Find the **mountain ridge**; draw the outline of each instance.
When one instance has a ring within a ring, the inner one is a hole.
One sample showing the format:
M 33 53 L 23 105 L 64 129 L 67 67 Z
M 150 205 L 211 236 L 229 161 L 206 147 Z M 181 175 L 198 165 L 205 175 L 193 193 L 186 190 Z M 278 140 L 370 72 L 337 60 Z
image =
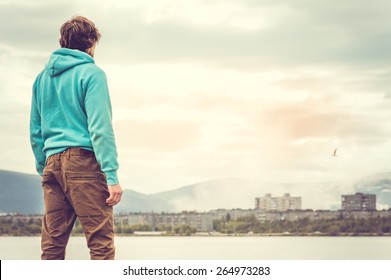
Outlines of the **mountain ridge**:
M 262 196 L 266 193 L 270 193 L 274 196 L 280 196 L 284 193 L 289 193 L 293 196 L 302 196 L 303 209 L 326 209 L 335 210 L 340 209 L 340 203 L 341 195 L 358 192 L 373 193 L 377 195 L 378 205 L 384 208 L 389 208 L 391 204 L 391 172 L 384 172 L 371 175 L 353 183 L 345 181 L 310 183 L 290 183 L 257 181 L 240 178 L 228 178 L 211 180 L 192 184 L 166 191 L 150 194 L 145 194 L 128 189 L 124 190 L 122 201 L 114 208 L 116 213 L 141 212 L 169 212 L 192 211 L 207 211 L 217 209 L 249 209 L 254 207 L 254 198 Z M 39 176 L 6 170 L 0 170 L 0 213 L 43 214 L 43 195 Z

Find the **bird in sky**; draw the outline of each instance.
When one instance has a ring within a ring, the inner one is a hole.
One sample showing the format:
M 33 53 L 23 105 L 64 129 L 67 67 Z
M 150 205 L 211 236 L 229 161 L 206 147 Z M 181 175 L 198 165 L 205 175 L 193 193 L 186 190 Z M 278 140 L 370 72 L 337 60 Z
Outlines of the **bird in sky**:
M 336 157 L 337 155 L 337 147 L 334 151 L 332 156 Z

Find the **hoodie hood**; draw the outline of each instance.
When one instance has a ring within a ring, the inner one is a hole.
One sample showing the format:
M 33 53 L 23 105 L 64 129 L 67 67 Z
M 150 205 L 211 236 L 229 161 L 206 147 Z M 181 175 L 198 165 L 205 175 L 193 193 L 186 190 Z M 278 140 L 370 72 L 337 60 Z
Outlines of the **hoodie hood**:
M 57 76 L 71 68 L 82 64 L 91 63 L 95 63 L 93 58 L 88 54 L 84 52 L 77 50 L 65 48 L 62 48 L 52 53 L 48 63 L 45 68 L 48 75 L 52 77 Z

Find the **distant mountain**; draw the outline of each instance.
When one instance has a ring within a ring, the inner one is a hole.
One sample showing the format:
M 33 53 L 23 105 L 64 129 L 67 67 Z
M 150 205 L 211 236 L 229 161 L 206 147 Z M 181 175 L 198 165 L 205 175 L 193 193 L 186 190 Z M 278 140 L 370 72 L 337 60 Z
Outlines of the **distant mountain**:
M 340 209 L 341 201 L 341 195 L 357 192 L 372 193 L 377 194 L 377 203 L 383 208 L 391 207 L 391 173 L 381 173 L 353 182 L 343 181 L 311 183 L 282 183 L 259 181 L 253 181 L 237 178 L 232 178 L 213 180 L 190 185 L 168 191 L 147 195 L 130 190 L 125 190 L 120 204 L 115 207 L 115 213 L 140 212 L 175 212 L 187 210 L 206 211 L 216 209 L 231 209 L 236 208 L 249 209 L 254 207 L 254 199 L 265 195 L 265 193 L 270 193 L 274 196 L 281 196 L 285 193 L 289 193 L 293 196 L 302 196 L 302 209 L 329 209 L 333 210 Z M 0 170 L 0 213 L 6 213 L 39 214 L 43 213 L 43 196 L 39 176 Z
M 0 170 L 0 213 L 40 214 L 44 213 L 43 195 L 40 176 L 8 171 Z M 124 190 L 123 201 L 114 209 L 118 212 L 132 212 L 155 211 L 168 211 L 169 207 L 165 202 L 131 190 Z
M 140 212 L 155 212 L 170 211 L 171 209 L 169 203 L 166 201 L 161 200 L 157 198 L 130 190 L 124 190 L 121 202 L 114 208 L 116 213 Z
M 28 213 L 34 214 L 43 213 L 43 196 L 41 187 L 40 176 L 32 175 L 9 171 L 0 170 L 0 213 Z
M 246 209 L 254 207 L 254 195 L 259 192 L 254 184 L 248 180 L 237 178 L 229 178 L 225 179 L 220 179 L 203 182 L 182 187 L 174 190 L 157 193 L 149 196 L 152 198 L 159 201 L 165 201 L 171 211 L 193 210 L 202 211 L 207 211 L 213 209 L 223 208 L 227 209 L 238 208 L 244 208 Z

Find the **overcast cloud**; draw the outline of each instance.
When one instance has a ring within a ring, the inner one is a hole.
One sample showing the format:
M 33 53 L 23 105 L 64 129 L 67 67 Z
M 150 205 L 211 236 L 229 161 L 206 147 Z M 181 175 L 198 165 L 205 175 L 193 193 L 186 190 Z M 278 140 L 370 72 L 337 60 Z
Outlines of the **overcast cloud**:
M 59 27 L 74 14 L 86 15 L 96 23 L 103 35 L 96 52 L 96 62 L 107 74 L 111 93 L 120 163 L 119 177 L 123 187 L 146 193 L 158 192 L 210 179 L 229 177 L 239 177 L 288 182 L 318 182 L 359 178 L 369 174 L 390 171 L 391 153 L 391 108 L 389 79 L 391 72 L 391 3 L 387 1 L 341 1 L 279 0 L 145 1 L 8 1 L 0 0 L 0 130 L 0 169 L 34 173 L 34 161 L 27 136 L 32 83 L 45 64 L 51 52 L 58 48 Z M 338 157 L 331 157 L 336 147 Z

